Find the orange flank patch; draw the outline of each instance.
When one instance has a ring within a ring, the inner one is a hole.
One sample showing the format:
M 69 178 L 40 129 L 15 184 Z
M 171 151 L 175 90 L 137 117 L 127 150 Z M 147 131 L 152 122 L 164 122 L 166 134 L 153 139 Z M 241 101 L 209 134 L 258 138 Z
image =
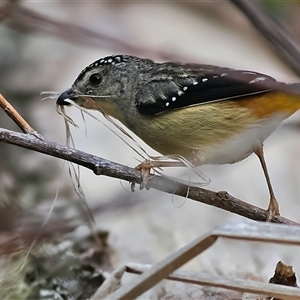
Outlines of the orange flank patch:
M 235 101 L 237 102 L 235 103 L 241 107 L 247 107 L 251 109 L 256 117 L 260 119 L 263 119 L 274 114 L 284 114 L 291 115 L 300 109 L 300 96 L 286 93 L 282 92 L 269 92 L 264 94 L 249 98 L 251 97 Z

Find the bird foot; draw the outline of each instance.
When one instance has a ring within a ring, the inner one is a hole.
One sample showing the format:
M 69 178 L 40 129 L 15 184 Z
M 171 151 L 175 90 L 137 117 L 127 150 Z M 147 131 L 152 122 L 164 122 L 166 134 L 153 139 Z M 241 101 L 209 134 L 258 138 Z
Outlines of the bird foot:
M 152 175 L 151 173 L 151 169 L 155 166 L 152 161 L 148 160 L 141 163 L 137 166 L 134 168 L 136 169 L 140 171 L 141 171 L 142 183 L 141 181 L 140 187 L 141 191 L 144 187 L 145 188 L 148 190 L 151 188 L 148 186 L 148 182 Z
M 266 211 L 267 215 L 267 219 L 266 220 L 267 222 L 271 222 L 274 217 L 280 215 L 279 209 L 279 205 L 275 197 L 272 197 L 270 200 L 268 208 Z

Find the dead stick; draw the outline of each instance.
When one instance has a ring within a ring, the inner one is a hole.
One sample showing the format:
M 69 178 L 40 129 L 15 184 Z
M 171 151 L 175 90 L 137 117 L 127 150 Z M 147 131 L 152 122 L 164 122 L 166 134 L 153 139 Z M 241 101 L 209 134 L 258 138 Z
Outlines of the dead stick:
M 35 131 L 23 118 L 8 101 L 4 98 L 2 94 L 0 94 L 0 106 L 5 112 L 18 126 L 24 133 L 34 133 Z

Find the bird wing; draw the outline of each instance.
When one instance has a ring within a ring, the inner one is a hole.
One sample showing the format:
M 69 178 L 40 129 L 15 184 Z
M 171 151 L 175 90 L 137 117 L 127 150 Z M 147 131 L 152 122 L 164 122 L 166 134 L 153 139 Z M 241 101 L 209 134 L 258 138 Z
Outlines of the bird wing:
M 224 68 L 220 68 L 207 73 L 200 72 L 191 76 L 187 76 L 183 74 L 166 76 L 161 81 L 155 80 L 148 82 L 138 95 L 136 106 L 138 110 L 141 114 L 154 115 L 163 113 L 177 109 L 198 105 L 202 105 L 215 102 L 230 100 L 238 100 L 252 95 L 265 93 L 271 90 L 270 86 L 274 86 L 277 82 L 274 78 L 260 73 L 246 71 L 242 71 Z

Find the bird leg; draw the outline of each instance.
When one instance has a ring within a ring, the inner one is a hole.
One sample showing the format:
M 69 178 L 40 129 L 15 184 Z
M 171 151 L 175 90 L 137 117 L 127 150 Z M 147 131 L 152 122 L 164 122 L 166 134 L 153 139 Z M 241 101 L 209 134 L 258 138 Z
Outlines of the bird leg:
M 267 211 L 266 209 L 267 214 L 267 218 L 266 221 L 269 222 L 273 219 L 274 216 L 279 215 L 280 215 L 279 210 L 279 205 L 276 199 L 271 183 L 266 164 L 264 157 L 263 148 L 263 146 L 261 145 L 254 150 L 254 152 L 258 157 L 260 161 L 267 183 L 268 189 L 269 189 L 270 199 L 269 205 Z

